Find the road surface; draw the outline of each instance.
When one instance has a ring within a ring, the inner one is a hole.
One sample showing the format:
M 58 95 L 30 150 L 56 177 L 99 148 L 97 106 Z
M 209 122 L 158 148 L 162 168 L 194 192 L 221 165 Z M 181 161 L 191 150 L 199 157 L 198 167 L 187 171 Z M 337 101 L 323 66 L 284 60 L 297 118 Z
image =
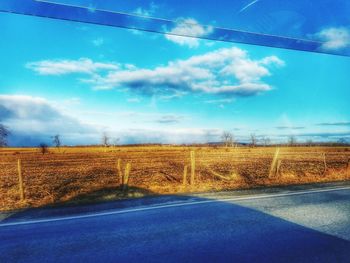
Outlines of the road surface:
M 247 191 L 239 191 L 186 196 L 157 197 L 73 208 L 63 208 L 30 210 L 12 215 L 0 222 L 0 262 L 221 262 L 350 262 L 350 183 L 312 187 L 294 187 Z

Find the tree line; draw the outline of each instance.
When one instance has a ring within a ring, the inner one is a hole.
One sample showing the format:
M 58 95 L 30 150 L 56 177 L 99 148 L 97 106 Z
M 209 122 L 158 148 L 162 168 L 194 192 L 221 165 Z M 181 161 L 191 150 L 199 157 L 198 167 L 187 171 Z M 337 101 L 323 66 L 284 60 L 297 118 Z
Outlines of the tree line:
M 316 145 L 348 145 L 348 141 L 344 138 L 340 138 L 336 143 L 315 143 L 310 139 L 305 142 L 299 143 L 296 136 L 290 135 L 285 143 L 279 143 L 282 145 L 296 146 L 297 145 L 309 146 Z M 247 144 L 252 147 L 261 146 L 267 146 L 272 145 L 270 137 L 265 136 L 261 136 L 258 140 L 258 136 L 253 133 L 249 135 L 249 140 Z M 240 143 L 236 141 L 234 135 L 229 131 L 224 131 L 221 136 L 221 142 L 224 146 L 229 147 L 237 147 Z M 8 138 L 11 133 L 8 127 L 0 123 L 0 147 L 6 147 L 8 144 Z M 115 146 L 119 144 L 120 138 L 111 138 L 105 131 L 101 137 L 101 145 L 105 147 Z M 59 149 L 62 145 L 62 140 L 60 134 L 57 134 L 51 137 L 52 143 L 53 146 Z M 40 143 L 39 146 L 43 154 L 48 152 L 48 145 L 45 143 Z

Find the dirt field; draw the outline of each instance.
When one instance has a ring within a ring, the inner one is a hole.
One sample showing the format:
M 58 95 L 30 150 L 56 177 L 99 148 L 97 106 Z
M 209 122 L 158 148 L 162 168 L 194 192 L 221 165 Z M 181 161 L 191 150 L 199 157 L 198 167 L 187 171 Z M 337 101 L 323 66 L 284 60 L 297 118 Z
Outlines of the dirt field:
M 0 148 L 0 210 L 8 210 L 27 207 L 36 207 L 56 203 L 65 203 L 72 204 L 135 197 L 140 197 L 145 195 L 224 190 L 262 186 L 294 184 L 343 180 L 350 180 L 350 148 L 342 147 L 281 147 L 271 174 L 271 166 L 277 147 L 233 148 L 213 147 L 144 146 L 146 147 L 116 147 L 112 148 L 94 147 L 67 147 L 59 149 L 50 148 L 48 154 L 41 154 L 39 149 L 34 148 L 16 149 Z M 120 185 L 121 179 L 118 173 L 117 162 L 120 158 L 123 172 L 126 163 L 130 162 L 131 166 L 128 190 L 122 191 Z M 19 158 L 21 162 L 25 199 L 20 201 L 18 168 L 17 163 Z M 195 153 L 195 174 L 194 183 L 190 185 L 191 170 L 190 151 Z M 185 185 L 183 181 L 184 168 L 185 164 L 189 167 Z

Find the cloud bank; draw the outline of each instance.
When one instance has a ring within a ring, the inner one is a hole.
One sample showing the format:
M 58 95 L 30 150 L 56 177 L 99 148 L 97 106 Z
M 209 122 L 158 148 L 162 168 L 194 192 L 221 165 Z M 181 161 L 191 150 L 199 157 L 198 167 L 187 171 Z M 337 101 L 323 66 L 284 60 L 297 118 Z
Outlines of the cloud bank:
M 37 146 L 43 142 L 51 145 L 53 135 L 60 134 L 63 145 L 83 145 L 100 144 L 103 132 L 107 132 L 111 139 L 120 138 L 120 143 L 124 144 L 143 143 L 187 143 L 211 141 L 219 136 L 220 130 L 184 128 L 168 128 L 167 125 L 177 124 L 185 119 L 185 116 L 173 114 L 150 114 L 149 116 L 145 113 L 133 112 L 127 113 L 130 118 L 134 116 L 136 120 L 145 120 L 162 125 L 162 127 L 154 128 L 121 128 L 117 126 L 104 127 L 100 124 L 87 124 L 82 122 L 78 119 L 67 114 L 61 109 L 55 106 L 57 103 L 48 100 L 44 98 L 20 95 L 0 95 L 0 123 L 4 124 L 10 129 L 11 133 L 9 140 L 9 146 Z
M 95 62 L 86 58 L 82 58 L 78 60 L 47 60 L 29 63 L 28 62 L 27 67 L 42 75 L 58 75 L 78 73 L 86 73 L 88 77 L 80 80 L 90 85 L 95 89 L 126 89 L 145 95 L 149 95 L 170 96 L 174 94 L 184 94 L 187 92 L 191 92 L 213 94 L 221 94 L 235 96 L 250 96 L 271 90 L 272 86 L 265 82 L 264 78 L 272 75 L 271 70 L 284 66 L 286 64 L 281 59 L 275 56 L 270 56 L 257 60 L 251 59 L 246 51 L 235 47 L 230 48 L 223 48 L 200 55 L 193 56 L 187 59 L 170 61 L 167 65 L 150 68 L 139 68 L 135 65 L 114 63 L 105 63 Z
M 36 145 L 40 142 L 49 142 L 52 135 L 59 134 L 64 135 L 65 142 L 75 143 L 79 143 L 86 140 L 96 132 L 96 129 L 80 122 L 80 121 L 66 114 L 61 110 L 54 106 L 53 103 L 45 99 L 31 96 L 13 95 L 0 95 L 0 121 L 5 124 L 10 128 L 12 135 L 10 139 L 10 145 L 16 145 L 31 146 Z
M 177 126 L 182 122 L 186 123 L 191 117 L 175 114 L 130 112 L 120 113 L 107 113 L 118 118 L 118 114 L 122 114 L 129 119 L 135 119 L 138 123 L 141 119 L 146 123 L 153 123 L 147 127 L 134 126 L 122 127 L 120 125 L 104 127 L 101 123 L 95 125 L 83 123 L 78 119 L 69 115 L 64 111 L 56 106 L 56 103 L 43 98 L 29 96 L 11 95 L 0 95 L 0 122 L 10 128 L 11 134 L 9 141 L 9 146 L 36 146 L 42 142 L 51 143 L 51 137 L 56 134 L 60 134 L 64 145 L 74 145 L 99 144 L 101 141 L 101 135 L 105 130 L 112 139 L 120 138 L 120 143 L 124 144 L 143 143 L 172 143 L 176 144 L 185 143 L 196 143 L 217 142 L 221 140 L 222 129 L 194 128 Z M 274 132 L 270 134 L 265 134 L 275 141 L 286 141 L 288 137 L 292 134 L 303 141 L 310 138 L 316 141 L 336 141 L 341 138 L 346 139 L 350 139 L 350 131 L 346 130 L 324 131 L 313 132 L 309 131 L 295 133 L 295 130 L 302 130 L 303 126 L 276 126 L 277 129 L 291 132 L 283 134 Z M 234 129 L 235 136 L 238 140 L 243 142 L 249 140 L 247 136 L 247 130 Z M 347 126 L 349 122 L 335 122 L 333 123 L 319 123 L 322 125 Z M 160 124 L 155 127 L 154 124 Z

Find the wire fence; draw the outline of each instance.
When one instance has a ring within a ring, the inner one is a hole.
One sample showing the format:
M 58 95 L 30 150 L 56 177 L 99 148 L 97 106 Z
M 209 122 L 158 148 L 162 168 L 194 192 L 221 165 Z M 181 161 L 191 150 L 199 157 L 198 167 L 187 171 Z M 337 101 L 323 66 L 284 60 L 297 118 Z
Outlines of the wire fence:
M 274 147 L 236 148 L 212 147 L 156 147 L 130 148 L 116 147 L 110 148 L 50 149 L 48 154 L 41 154 L 38 149 L 26 150 L 6 150 L 0 151 L 0 209 L 17 203 L 24 199 L 27 203 L 44 204 L 67 200 L 75 196 L 106 188 L 116 188 L 125 184 L 125 178 L 122 177 L 128 164 L 129 170 L 126 184 L 132 186 L 158 193 L 171 193 L 201 190 L 223 190 L 240 187 L 250 187 L 264 185 L 346 179 L 350 179 L 350 148 L 330 147 L 285 147 L 278 150 Z M 189 184 L 191 188 L 183 188 Z

